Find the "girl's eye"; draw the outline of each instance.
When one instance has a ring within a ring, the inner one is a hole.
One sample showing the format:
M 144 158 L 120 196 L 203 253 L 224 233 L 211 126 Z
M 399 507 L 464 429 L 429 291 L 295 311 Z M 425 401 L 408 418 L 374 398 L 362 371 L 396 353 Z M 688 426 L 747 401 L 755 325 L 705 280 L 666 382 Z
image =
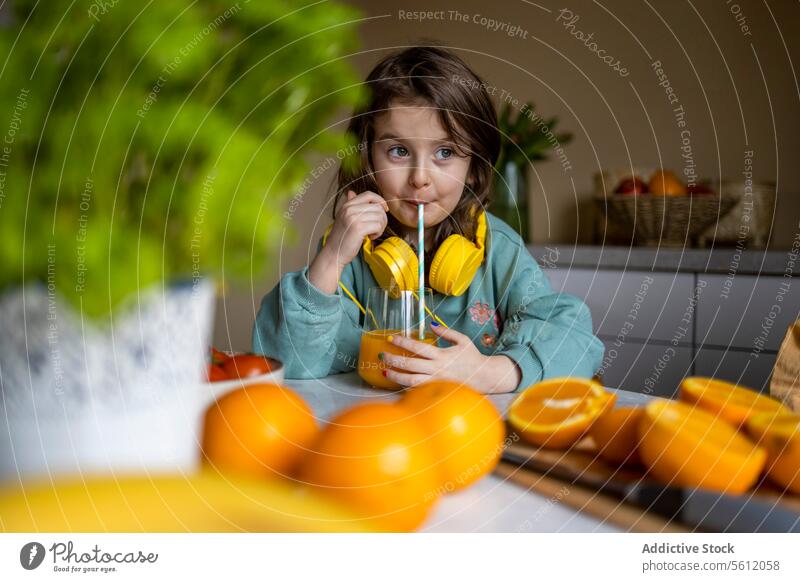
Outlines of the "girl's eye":
M 392 146 L 388 151 L 389 155 L 395 157 L 404 157 L 408 155 L 408 151 L 405 147 L 401 146 Z
M 454 154 L 454 150 L 447 148 L 442 148 L 436 151 L 436 159 L 441 160 L 445 160 L 451 158 Z

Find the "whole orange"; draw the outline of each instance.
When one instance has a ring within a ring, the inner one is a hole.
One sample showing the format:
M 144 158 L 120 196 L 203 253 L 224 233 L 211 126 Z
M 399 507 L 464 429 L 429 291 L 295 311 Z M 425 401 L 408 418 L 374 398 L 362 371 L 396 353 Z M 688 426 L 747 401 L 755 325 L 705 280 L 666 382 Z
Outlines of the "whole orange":
M 651 177 L 648 184 L 649 192 L 654 195 L 669 196 L 679 196 L 688 194 L 686 188 L 682 181 L 670 171 L 666 170 L 657 170 Z
M 392 531 L 412 531 L 422 524 L 437 498 L 438 478 L 435 467 L 435 454 L 426 439 L 425 431 L 413 418 L 413 412 L 399 404 L 377 403 L 355 405 L 336 416 L 322 431 L 313 449 L 303 461 L 298 475 L 301 480 L 350 505 L 372 526 Z
M 400 402 L 414 411 L 416 419 L 424 428 L 437 456 L 437 467 L 441 480 L 440 491 L 449 492 L 466 487 L 493 470 L 499 460 L 505 435 L 505 428 L 502 418 L 494 406 L 486 397 L 467 385 L 454 381 L 438 380 L 425 383 L 408 390 Z
M 288 476 L 316 438 L 318 431 L 312 410 L 300 396 L 287 387 L 271 384 L 254 384 L 227 393 L 206 410 L 202 445 L 204 461 L 220 471 L 228 471 L 255 476 Z

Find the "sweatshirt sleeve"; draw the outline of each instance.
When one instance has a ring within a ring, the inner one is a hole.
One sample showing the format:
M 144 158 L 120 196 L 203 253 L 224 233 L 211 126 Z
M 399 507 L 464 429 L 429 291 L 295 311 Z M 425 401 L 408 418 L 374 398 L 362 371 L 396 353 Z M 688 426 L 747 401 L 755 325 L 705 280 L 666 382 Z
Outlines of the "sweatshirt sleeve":
M 315 287 L 308 279 L 308 266 L 302 270 L 284 275 L 276 286 L 262 300 L 253 331 L 253 352 L 279 358 L 284 364 L 286 377 L 297 379 L 320 378 L 329 374 L 354 370 L 357 365 L 361 331 L 358 307 L 338 289 L 335 294 L 327 294 Z M 353 292 L 353 263 L 343 271 L 341 281 Z
M 496 354 L 508 356 L 517 363 L 522 373 L 522 378 L 517 390 L 524 389 L 544 379 L 565 376 L 592 377 L 600 366 L 604 351 L 603 343 L 593 334 L 591 316 L 588 308 L 579 298 L 563 293 L 554 293 L 544 273 L 524 246 L 519 245 L 516 253 L 508 253 L 514 256 L 514 265 L 509 267 L 511 272 L 507 279 L 507 310 L 503 329 Z

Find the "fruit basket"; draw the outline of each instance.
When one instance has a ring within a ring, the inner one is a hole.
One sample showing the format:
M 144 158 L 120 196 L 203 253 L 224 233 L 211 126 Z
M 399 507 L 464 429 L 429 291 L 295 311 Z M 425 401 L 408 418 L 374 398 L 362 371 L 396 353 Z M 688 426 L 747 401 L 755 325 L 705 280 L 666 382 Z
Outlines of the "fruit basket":
M 622 222 L 621 227 L 634 230 L 636 242 L 648 246 L 691 246 L 709 226 L 722 217 L 736 204 L 736 200 L 715 195 L 701 197 L 669 197 L 629 196 L 616 195 L 605 198 L 595 197 L 595 203 L 601 213 L 605 214 L 606 220 Z
M 688 191 L 677 179 L 665 172 L 666 192 L 648 193 L 646 184 L 642 181 L 631 178 L 631 168 L 624 171 L 599 173 L 595 177 L 595 194 L 593 198 L 596 210 L 603 221 L 614 226 L 619 231 L 632 233 L 636 243 L 648 246 L 695 246 L 703 232 L 711 225 L 725 216 L 736 203 L 736 199 L 716 194 L 711 188 L 704 186 Z M 656 180 L 656 172 L 634 169 L 634 176 L 652 175 L 651 184 L 661 185 L 662 179 L 660 174 Z M 627 193 L 613 192 L 624 187 L 628 189 Z

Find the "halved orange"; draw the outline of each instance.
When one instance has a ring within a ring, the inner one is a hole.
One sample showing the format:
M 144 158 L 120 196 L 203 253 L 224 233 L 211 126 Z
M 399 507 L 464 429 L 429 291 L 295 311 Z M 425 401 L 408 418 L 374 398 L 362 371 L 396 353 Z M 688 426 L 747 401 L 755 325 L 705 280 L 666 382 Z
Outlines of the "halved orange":
M 596 381 L 582 378 L 563 377 L 546 380 L 529 387 L 512 403 L 508 417 L 510 423 L 523 439 L 540 446 L 551 448 L 566 448 L 578 441 L 597 418 L 612 408 L 616 400 L 616 395 L 605 390 L 603 386 Z
M 766 462 L 766 451 L 755 445 L 746 437 L 725 421 L 710 413 L 685 403 L 658 399 L 648 404 L 639 424 L 639 455 L 648 468 L 650 475 L 663 482 L 680 486 L 697 487 L 732 493 L 742 493 L 751 487 L 757 480 Z
M 688 403 L 694 404 L 712 413 L 737 426 L 742 425 L 750 416 L 760 413 L 768 413 L 791 412 L 780 402 L 767 396 L 763 395 L 752 389 L 724 381 L 705 377 L 687 377 L 680 385 L 680 399 Z
M 639 462 L 638 449 L 638 425 L 644 413 L 644 407 L 619 407 L 600 416 L 592 425 L 589 432 L 597 447 L 599 455 L 609 461 L 620 464 L 624 463 L 633 464 Z
M 789 414 L 781 414 L 775 415 L 767 413 L 752 416 L 746 423 L 747 430 L 767 452 L 767 473 L 773 481 L 794 493 L 800 494 L 800 416 Z

